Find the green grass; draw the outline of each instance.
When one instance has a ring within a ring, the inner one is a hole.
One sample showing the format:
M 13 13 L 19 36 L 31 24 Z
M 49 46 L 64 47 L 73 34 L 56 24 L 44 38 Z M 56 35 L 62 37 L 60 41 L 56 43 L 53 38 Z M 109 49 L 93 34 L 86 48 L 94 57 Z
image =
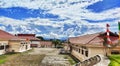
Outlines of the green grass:
M 120 55 L 111 55 L 110 57 L 109 55 L 110 62 L 109 66 L 120 66 Z
M 15 53 L 11 52 L 6 54 L 0 55 L 0 64 L 2 64 L 6 62 L 7 60 L 8 62 L 8 58 L 11 56 L 13 56 L 19 53 Z
M 11 52 L 1 55 L 0 56 L 0 64 L 3 64 L 7 61 L 11 59 L 11 58 L 16 56 L 17 55 L 26 54 L 33 51 L 33 49 L 26 51 L 22 53 Z
M 0 64 L 2 64 L 6 62 L 6 57 L 8 56 L 4 55 L 0 55 Z
M 64 58 L 64 59 L 68 59 L 68 60 L 72 66 L 73 65 L 77 63 L 68 55 L 65 55 Z

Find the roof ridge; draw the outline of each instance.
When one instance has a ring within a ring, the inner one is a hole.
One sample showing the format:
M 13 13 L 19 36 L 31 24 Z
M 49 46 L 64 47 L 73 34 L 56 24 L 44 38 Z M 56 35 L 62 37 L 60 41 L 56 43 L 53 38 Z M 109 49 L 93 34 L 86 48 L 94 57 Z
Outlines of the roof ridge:
M 3 33 L 5 37 L 4 38 L 7 38 L 7 39 L 16 39 L 17 38 L 19 39 L 19 38 L 8 32 L 0 29 L 0 33 Z M 3 36 L 2 37 L 3 38 Z M 7 37 L 6 36 L 7 36 Z M 7 38 L 8 37 L 8 38 Z
M 95 33 L 98 34 L 98 35 L 97 35 L 87 42 L 86 44 L 88 44 L 97 37 L 98 37 L 99 34 L 100 33 Z M 92 34 L 91 33 L 91 35 L 92 35 Z
M 15 36 L 11 34 L 10 33 L 0 29 L 1 31 L 8 34 L 12 36 Z

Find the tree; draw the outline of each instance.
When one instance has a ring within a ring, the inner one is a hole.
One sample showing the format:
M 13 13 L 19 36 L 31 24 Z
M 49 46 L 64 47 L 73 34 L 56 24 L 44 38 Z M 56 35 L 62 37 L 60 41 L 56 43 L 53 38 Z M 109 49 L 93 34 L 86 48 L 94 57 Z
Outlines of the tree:
M 38 39 L 44 40 L 45 39 L 41 36 L 37 36 Z
M 60 47 L 62 44 L 62 42 L 58 39 L 54 40 L 51 42 L 54 44 L 55 48 Z

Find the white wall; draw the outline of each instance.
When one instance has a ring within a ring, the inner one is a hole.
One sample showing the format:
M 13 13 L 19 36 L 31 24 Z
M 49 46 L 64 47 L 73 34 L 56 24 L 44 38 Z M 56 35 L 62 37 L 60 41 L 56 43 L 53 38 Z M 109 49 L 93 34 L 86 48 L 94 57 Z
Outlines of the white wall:
M 31 41 L 31 44 L 40 44 L 40 41 Z
M 5 54 L 4 48 L 3 50 L 0 50 L 0 55 Z

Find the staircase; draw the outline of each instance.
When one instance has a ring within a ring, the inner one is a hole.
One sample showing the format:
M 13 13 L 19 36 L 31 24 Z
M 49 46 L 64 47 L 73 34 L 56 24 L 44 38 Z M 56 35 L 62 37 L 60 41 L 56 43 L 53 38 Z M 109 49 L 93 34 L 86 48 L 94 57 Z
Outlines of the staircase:
M 82 62 L 80 62 L 74 65 L 77 66 L 92 66 L 100 62 L 101 61 L 101 57 L 98 55 L 95 56 L 90 58 Z

